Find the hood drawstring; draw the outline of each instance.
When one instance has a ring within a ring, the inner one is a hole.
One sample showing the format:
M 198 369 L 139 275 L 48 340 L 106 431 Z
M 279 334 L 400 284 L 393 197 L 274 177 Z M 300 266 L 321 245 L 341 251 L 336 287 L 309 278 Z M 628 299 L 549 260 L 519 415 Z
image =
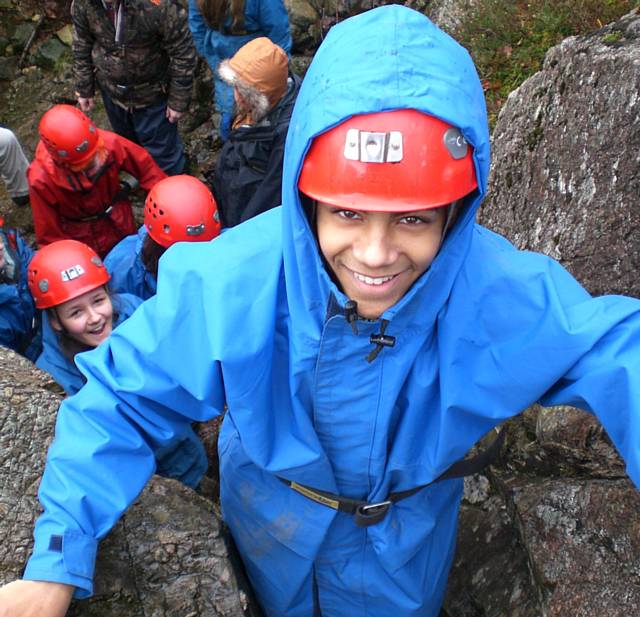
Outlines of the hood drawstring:
M 345 319 L 350 325 L 355 336 L 359 335 L 356 322 L 358 318 L 357 307 L 357 303 L 352 300 L 348 300 L 345 305 L 344 308 Z
M 386 335 L 385 332 L 389 322 L 388 320 L 381 320 L 380 333 L 375 333 L 370 335 L 370 343 L 377 346 L 366 356 L 367 362 L 371 363 L 379 354 L 383 347 L 391 347 L 395 346 L 396 340 L 395 336 Z M 357 303 L 352 300 L 348 300 L 344 306 L 344 313 L 346 321 L 351 327 L 354 335 L 358 335 L 357 321 L 359 317 L 357 310 Z
M 371 363 L 376 359 L 383 347 L 395 347 L 396 339 L 394 336 L 386 335 L 385 331 L 389 323 L 389 320 L 382 320 L 381 324 L 380 333 L 370 335 L 370 343 L 377 346 L 366 356 L 367 362 Z

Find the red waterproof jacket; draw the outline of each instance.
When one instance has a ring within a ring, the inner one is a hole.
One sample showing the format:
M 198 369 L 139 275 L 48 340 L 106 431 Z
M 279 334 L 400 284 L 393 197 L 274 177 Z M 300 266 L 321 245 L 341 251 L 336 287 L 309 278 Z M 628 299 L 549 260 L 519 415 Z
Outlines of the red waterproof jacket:
M 166 176 L 145 149 L 112 132 L 98 129 L 108 154 L 107 161 L 99 177 L 89 180 L 83 172 L 74 172 L 56 164 L 42 142 L 38 143 L 35 158 L 27 171 L 37 244 L 41 247 L 61 239 L 72 238 L 83 242 L 91 247 L 103 258 L 122 237 L 136 233 L 136 227 L 130 201 L 126 197 L 119 195 L 120 185 L 118 174 L 122 169 L 137 178 L 142 188 L 147 191 L 157 182 Z

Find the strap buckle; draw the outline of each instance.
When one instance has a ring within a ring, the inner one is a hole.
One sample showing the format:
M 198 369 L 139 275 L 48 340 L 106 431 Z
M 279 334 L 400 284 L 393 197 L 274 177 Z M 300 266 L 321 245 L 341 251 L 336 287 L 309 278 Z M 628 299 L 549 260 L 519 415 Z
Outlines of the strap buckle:
M 392 503 L 391 499 L 375 503 L 367 503 L 357 506 L 354 513 L 355 524 L 359 527 L 367 527 L 375 524 L 381 521 L 386 515 Z

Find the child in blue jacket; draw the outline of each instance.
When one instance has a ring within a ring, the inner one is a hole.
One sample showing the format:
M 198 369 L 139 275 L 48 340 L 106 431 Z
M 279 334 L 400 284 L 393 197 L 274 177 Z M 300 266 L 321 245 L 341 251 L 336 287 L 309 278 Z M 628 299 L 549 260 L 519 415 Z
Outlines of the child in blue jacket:
M 40 315 L 36 308 L 27 284 L 27 268 L 33 256 L 33 251 L 24 241 L 16 230 L 4 227 L 2 219 L 0 219 L 0 345 L 13 349 L 33 362 L 42 350 L 42 336 Z
M 97 254 L 89 246 L 74 240 L 62 240 L 43 247 L 34 257 L 29 267 L 29 285 L 37 307 L 47 312 L 43 323 L 43 349 L 35 365 L 48 372 L 64 389 L 69 396 L 81 390 L 86 380 L 76 364 L 81 353 L 95 348 L 106 340 L 115 329 L 128 319 L 142 302 L 140 298 L 127 293 L 113 294 L 108 287 L 110 276 Z M 196 489 L 208 464 L 202 443 L 190 428 L 183 437 L 156 450 L 155 455 L 158 461 L 157 473 L 178 479 Z
M 543 255 L 516 250 L 509 242 L 475 223 L 476 212 L 486 191 L 489 166 L 489 135 L 482 86 L 468 53 L 421 14 L 401 6 L 385 6 L 335 25 L 318 51 L 302 85 L 291 120 L 285 151 L 282 205 L 229 230 L 213 243 L 180 243 L 163 255 L 157 292 L 102 346 L 79 361 L 88 384 L 62 406 L 39 494 L 45 510 L 36 525 L 34 551 L 23 577 L 0 591 L 0 604 L 14 617 L 32 616 L 34 602 L 50 603 L 38 617 L 63 614 L 72 596 L 89 597 L 93 588 L 93 559 L 98 541 L 138 495 L 154 469 L 152 445 L 179 432 L 191 421 L 208 419 L 228 407 L 219 439 L 221 507 L 261 606 L 267 617 L 352 616 L 437 617 L 453 557 L 462 479 L 443 476 L 482 435 L 538 400 L 545 405 L 572 404 L 597 414 L 624 459 L 633 482 L 640 485 L 640 300 L 619 296 L 591 297 L 557 262 Z M 70 458 L 69 447 L 82 431 L 83 449 Z M 106 482 L 118 488 L 107 495 L 98 488 Z
M 215 200 L 206 185 L 196 178 L 186 175 L 179 175 L 166 178 L 157 183 L 147 195 L 144 210 L 144 224 L 135 235 L 128 236 L 119 242 L 105 258 L 105 266 L 111 275 L 110 286 L 113 292 L 134 294 L 145 301 L 156 293 L 159 259 L 168 247 L 178 242 L 203 242 L 212 240 L 219 235 L 221 227 Z
M 217 112 L 221 114 L 219 132 L 222 139 L 226 140 L 230 132 L 234 114 L 234 104 L 233 89 L 220 78 L 217 71 L 218 64 L 224 59 L 232 57 L 240 48 L 252 39 L 265 36 L 290 54 L 292 42 L 288 15 L 283 0 L 245 0 L 230 2 L 226 0 L 189 0 L 189 24 L 197 50 L 207 61 L 213 74 L 214 84 L 214 104 Z

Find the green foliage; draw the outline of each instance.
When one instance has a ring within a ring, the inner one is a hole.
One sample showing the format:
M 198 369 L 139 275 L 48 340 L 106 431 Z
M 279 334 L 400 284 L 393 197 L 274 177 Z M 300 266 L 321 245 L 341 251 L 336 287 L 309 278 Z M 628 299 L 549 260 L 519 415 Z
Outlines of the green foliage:
M 616 20 L 640 5 L 640 0 L 533 0 L 529 2 L 497 0 L 478 0 L 474 6 L 474 10 L 456 34 L 456 38 L 469 50 L 475 61 L 486 93 L 490 121 L 493 126 L 498 113 L 508 94 L 530 76 L 539 70 L 547 50 L 568 36 L 585 34 L 599 29 L 608 23 Z

